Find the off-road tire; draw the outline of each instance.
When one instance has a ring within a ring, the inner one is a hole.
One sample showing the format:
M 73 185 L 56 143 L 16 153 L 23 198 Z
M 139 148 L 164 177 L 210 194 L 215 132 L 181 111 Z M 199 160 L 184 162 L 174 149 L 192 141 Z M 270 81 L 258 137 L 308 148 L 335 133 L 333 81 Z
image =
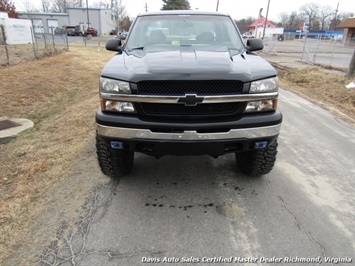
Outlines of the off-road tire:
M 277 139 L 270 145 L 269 145 L 267 149 L 259 150 L 248 151 L 246 152 L 236 153 L 236 157 L 238 169 L 243 173 L 250 176 L 259 176 L 267 174 L 271 171 L 273 167 L 276 160 L 277 150 Z
M 114 179 L 117 179 L 121 177 L 130 173 L 133 167 L 134 157 L 134 152 L 123 150 L 112 149 L 109 144 L 109 142 L 105 140 L 98 135 L 96 135 L 96 149 L 98 161 L 102 172 L 106 175 Z

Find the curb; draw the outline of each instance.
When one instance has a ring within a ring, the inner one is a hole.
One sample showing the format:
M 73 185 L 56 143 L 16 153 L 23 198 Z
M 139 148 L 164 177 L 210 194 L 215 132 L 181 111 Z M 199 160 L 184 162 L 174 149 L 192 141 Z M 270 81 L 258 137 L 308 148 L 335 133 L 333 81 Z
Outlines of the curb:
M 8 121 L 14 123 L 19 125 L 17 125 L 6 129 L 0 130 L 0 144 L 8 143 L 9 142 L 13 139 L 17 137 L 18 134 L 25 131 L 33 128 L 34 124 L 31 120 L 19 118 L 14 118 L 0 117 L 0 123 L 6 121 Z

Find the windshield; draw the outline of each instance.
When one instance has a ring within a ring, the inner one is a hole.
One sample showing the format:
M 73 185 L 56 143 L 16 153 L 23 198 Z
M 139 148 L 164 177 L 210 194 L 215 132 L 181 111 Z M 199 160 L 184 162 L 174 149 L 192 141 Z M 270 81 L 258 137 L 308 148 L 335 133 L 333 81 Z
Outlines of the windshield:
M 211 50 L 224 49 L 243 51 L 244 46 L 237 30 L 230 17 L 209 15 L 153 15 L 151 16 L 143 16 L 138 18 L 134 26 L 126 43 L 125 49 L 129 51 L 146 49 L 147 48 L 152 48 L 156 51 L 169 49 L 174 49 L 180 46 L 191 46 L 195 49 Z

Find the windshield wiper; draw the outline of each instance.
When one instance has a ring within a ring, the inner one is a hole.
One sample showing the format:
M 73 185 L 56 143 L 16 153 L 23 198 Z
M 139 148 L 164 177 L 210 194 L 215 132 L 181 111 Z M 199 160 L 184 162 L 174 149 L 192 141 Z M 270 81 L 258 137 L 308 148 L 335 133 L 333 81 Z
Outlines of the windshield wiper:
M 245 48 L 244 47 L 240 53 L 240 54 L 245 60 L 244 54 L 245 54 L 249 51 Z
M 233 58 L 232 57 L 238 54 L 240 54 L 244 59 L 244 54 L 246 51 L 246 49 L 245 48 L 241 49 L 233 48 L 228 48 L 230 55 L 231 60 L 233 61 Z

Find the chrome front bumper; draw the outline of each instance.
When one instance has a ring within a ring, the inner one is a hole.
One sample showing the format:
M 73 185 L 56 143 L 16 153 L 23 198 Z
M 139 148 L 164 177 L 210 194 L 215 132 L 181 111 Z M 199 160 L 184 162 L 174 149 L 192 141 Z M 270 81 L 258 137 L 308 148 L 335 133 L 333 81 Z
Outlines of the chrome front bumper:
M 99 135 L 107 138 L 124 139 L 135 139 L 158 140 L 170 140 L 174 141 L 179 140 L 187 141 L 210 140 L 220 140 L 243 139 L 255 139 L 266 138 L 276 136 L 280 133 L 281 124 L 271 126 L 250 128 L 232 129 L 228 132 L 210 133 L 199 133 L 196 131 L 185 131 L 181 133 L 169 133 L 153 132 L 148 129 L 126 128 L 115 127 L 105 126 L 97 124 L 97 130 Z

